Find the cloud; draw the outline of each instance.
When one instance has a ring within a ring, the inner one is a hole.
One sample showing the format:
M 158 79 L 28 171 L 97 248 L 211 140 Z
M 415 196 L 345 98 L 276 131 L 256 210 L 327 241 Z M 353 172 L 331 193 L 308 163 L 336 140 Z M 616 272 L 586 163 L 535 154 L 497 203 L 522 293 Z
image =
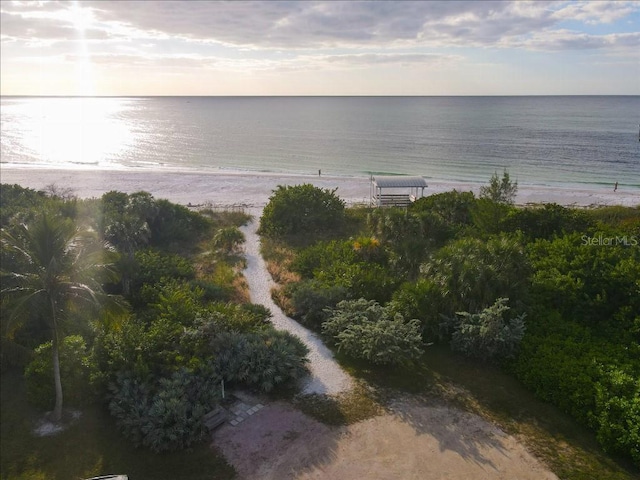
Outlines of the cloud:
M 19 77 L 20 72 L 53 71 L 55 61 L 64 67 L 90 61 L 103 77 L 115 71 L 131 85 L 162 77 L 164 72 L 174 77 L 197 78 L 200 73 L 243 81 L 254 81 L 259 91 L 265 77 L 277 85 L 276 78 L 287 84 L 289 78 L 296 77 L 317 86 L 321 81 L 334 82 L 334 78 L 346 79 L 351 70 L 361 83 L 381 83 L 395 75 L 422 84 L 421 75 L 426 68 L 442 78 L 464 74 L 464 83 L 471 78 L 468 72 L 493 78 L 494 69 L 484 66 L 488 62 L 513 71 L 535 73 L 533 65 L 545 64 L 567 73 L 569 69 L 557 65 L 583 65 L 609 61 L 636 62 L 640 44 L 640 2 L 551 1 L 276 1 L 134 1 L 84 0 L 77 2 L 12 2 L 1 0 L 0 32 L 3 50 L 2 75 Z M 527 52 L 549 52 L 553 55 L 536 55 L 533 63 L 527 63 Z M 384 75 L 366 75 L 362 71 L 375 68 Z M 607 71 L 601 76 L 611 78 L 617 74 Z
M 625 1 L 585 1 L 568 4 L 563 6 L 551 16 L 556 19 L 579 21 L 589 24 L 611 23 L 639 11 L 639 6 L 637 2 Z
M 363 53 L 360 54 L 324 55 L 304 57 L 303 60 L 307 60 L 311 63 L 328 66 L 334 65 L 349 66 L 364 66 L 387 65 L 392 64 L 404 66 L 409 66 L 442 65 L 460 60 L 462 57 L 454 55 L 428 54 L 412 53 L 386 53 L 382 54 L 372 53 Z
M 634 48 L 637 51 L 640 47 L 640 33 L 628 33 L 601 35 L 592 35 L 567 30 L 543 31 L 525 39 L 513 41 L 509 46 L 529 49 L 534 50 L 557 51 L 572 50 L 599 50 L 606 49 L 610 50 Z
M 209 57 L 178 55 L 147 55 L 145 56 L 133 54 L 99 54 L 91 56 L 91 61 L 95 66 L 118 67 L 147 67 L 178 68 L 182 69 L 189 68 L 201 68 L 211 66 L 221 61 L 214 57 Z M 63 60 L 68 63 L 76 63 L 83 58 L 78 55 L 66 55 Z
M 53 22 L 49 19 L 39 18 L 26 19 L 22 15 L 3 12 L 0 18 L 0 31 L 3 37 L 8 37 L 14 39 L 30 40 L 35 39 L 42 41 L 51 40 L 66 40 L 73 39 L 75 35 L 75 31 L 68 25 L 62 25 L 57 22 Z
M 320 48 L 424 45 L 431 46 L 492 46 L 514 37 L 552 28 L 560 22 L 567 19 L 589 22 L 610 22 L 640 11 L 640 5 L 632 2 L 590 2 L 572 3 L 552 1 L 518 2 L 497 1 L 415 2 L 388 1 L 350 2 L 331 1 L 323 2 L 264 1 L 204 2 L 147 1 L 109 2 L 98 1 L 85 4 L 94 9 L 97 19 L 106 22 L 119 22 L 146 34 L 176 36 L 198 41 L 215 42 L 242 47 L 303 49 Z
M 17 4 L 18 9 L 7 10 L 3 3 L 0 19 L 0 30 L 2 37 L 14 40 L 20 40 L 28 42 L 44 42 L 51 43 L 68 41 L 76 39 L 79 33 L 75 20 L 74 12 L 68 8 L 68 4 L 56 4 L 57 8 L 50 7 L 41 9 L 38 5 L 33 5 L 29 10 L 25 5 Z M 84 39 L 95 40 L 105 40 L 111 37 L 107 30 L 96 28 L 87 28 L 82 31 Z
M 558 32 L 561 23 L 570 20 L 591 24 L 617 21 L 640 11 L 640 2 L 480 1 L 411 1 L 180 1 L 105 1 L 83 1 L 80 8 L 92 18 L 85 33 L 88 38 L 127 41 L 150 41 L 169 38 L 191 43 L 224 45 L 252 50 L 286 50 L 391 48 L 504 47 L 535 48 L 535 42 L 523 42 L 525 38 L 544 32 Z M 62 41 L 74 38 L 73 10 L 68 2 L 41 3 L 37 2 L 17 3 L 2 2 L 2 36 L 16 39 Z M 557 42 L 558 47 L 582 49 L 586 42 L 578 31 L 573 41 Z M 605 34 L 588 38 L 588 42 L 606 47 L 611 42 L 597 39 Z

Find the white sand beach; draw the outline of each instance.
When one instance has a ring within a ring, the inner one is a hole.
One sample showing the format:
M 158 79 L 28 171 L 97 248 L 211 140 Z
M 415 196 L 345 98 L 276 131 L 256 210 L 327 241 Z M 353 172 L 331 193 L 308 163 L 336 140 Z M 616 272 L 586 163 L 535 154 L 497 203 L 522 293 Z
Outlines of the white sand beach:
M 322 188 L 337 189 L 336 193 L 349 204 L 369 203 L 370 183 L 367 177 L 346 177 L 326 175 L 295 175 L 253 172 L 205 172 L 164 170 L 160 171 L 140 170 L 47 169 L 2 166 L 0 170 L 1 182 L 37 189 L 43 189 L 53 184 L 60 188 L 71 190 L 73 194 L 81 198 L 99 197 L 106 192 L 114 190 L 130 193 L 143 190 L 149 192 L 157 198 L 164 198 L 177 203 L 197 205 L 207 204 L 223 207 L 231 206 L 260 209 L 267 203 L 272 192 L 279 185 L 293 185 L 309 183 Z M 617 205 L 631 206 L 640 205 L 640 191 L 620 188 L 614 192 L 613 185 L 592 190 L 528 185 L 520 182 L 516 202 L 522 205 L 532 203 L 556 203 L 567 206 Z M 426 195 L 453 190 L 478 192 L 482 184 L 470 183 L 458 183 L 430 180 Z

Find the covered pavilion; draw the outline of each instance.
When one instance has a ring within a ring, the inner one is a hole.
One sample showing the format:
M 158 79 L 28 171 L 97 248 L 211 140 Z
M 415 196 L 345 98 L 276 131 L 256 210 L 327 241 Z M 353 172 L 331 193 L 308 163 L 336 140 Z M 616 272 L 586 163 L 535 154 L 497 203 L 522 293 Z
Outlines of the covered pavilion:
M 371 206 L 375 206 L 379 207 L 386 206 L 399 206 L 404 207 L 424 196 L 424 191 L 428 186 L 425 179 L 419 176 L 371 176 L 370 199 Z

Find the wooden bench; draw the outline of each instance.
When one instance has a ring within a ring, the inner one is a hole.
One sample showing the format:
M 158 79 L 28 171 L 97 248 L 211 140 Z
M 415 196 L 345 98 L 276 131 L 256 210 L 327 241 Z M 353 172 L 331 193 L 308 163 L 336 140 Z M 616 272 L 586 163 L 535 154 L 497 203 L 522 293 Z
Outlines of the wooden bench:
M 228 413 L 226 409 L 218 405 L 216 408 L 205 415 L 203 420 L 206 427 L 209 431 L 212 431 L 219 426 L 225 422 L 228 416 Z

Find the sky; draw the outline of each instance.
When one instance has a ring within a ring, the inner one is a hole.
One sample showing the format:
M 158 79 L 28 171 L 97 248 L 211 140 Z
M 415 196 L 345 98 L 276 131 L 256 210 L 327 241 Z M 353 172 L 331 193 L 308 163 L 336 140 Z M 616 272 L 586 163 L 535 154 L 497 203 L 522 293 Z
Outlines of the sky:
M 1 0 L 0 5 L 0 94 L 10 95 L 364 95 L 640 95 L 640 0 L 634 1 L 366 1 L 23 1 Z

